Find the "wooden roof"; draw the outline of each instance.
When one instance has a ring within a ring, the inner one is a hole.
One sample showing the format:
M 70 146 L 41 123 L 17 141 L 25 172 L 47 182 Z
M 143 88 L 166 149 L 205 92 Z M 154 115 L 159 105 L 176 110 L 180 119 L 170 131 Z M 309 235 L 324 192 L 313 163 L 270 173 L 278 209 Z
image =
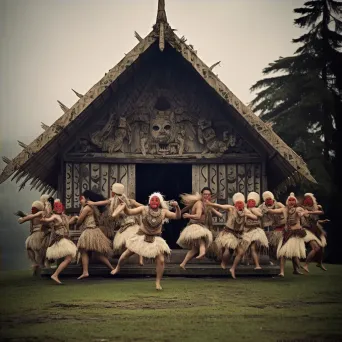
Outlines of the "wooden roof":
M 168 24 L 165 9 L 165 0 L 159 0 L 157 19 L 152 31 L 143 40 L 137 33 L 136 36 L 139 42 L 127 55 L 84 95 L 76 93 L 79 99 L 70 109 L 60 103 L 64 114 L 49 127 L 42 127 L 46 130 L 28 145 L 21 144 L 24 150 L 13 159 L 2 158 L 7 164 L 0 176 L 0 185 L 14 174 L 13 180 L 23 180 L 20 186 L 21 190 L 31 179 L 30 186 L 41 191 L 48 191 L 53 192 L 56 188 L 56 183 L 49 179 L 48 174 L 52 166 L 56 167 L 59 150 L 50 146 L 59 146 L 68 134 L 71 127 L 76 125 L 83 114 L 101 98 L 117 79 L 126 72 L 153 43 L 158 42 L 160 51 L 164 51 L 166 42 L 181 54 L 183 58 L 187 61 L 209 86 L 213 88 L 224 101 L 235 109 L 242 120 L 253 129 L 273 153 L 270 158 L 277 158 L 287 171 L 288 176 L 274 191 L 284 191 L 288 185 L 297 183 L 302 180 L 316 183 L 303 159 L 298 155 L 266 124 L 257 116 L 253 112 L 250 107 L 244 105 L 212 71 L 197 55 L 192 46 L 185 43 L 184 39 L 180 39 L 174 32 Z

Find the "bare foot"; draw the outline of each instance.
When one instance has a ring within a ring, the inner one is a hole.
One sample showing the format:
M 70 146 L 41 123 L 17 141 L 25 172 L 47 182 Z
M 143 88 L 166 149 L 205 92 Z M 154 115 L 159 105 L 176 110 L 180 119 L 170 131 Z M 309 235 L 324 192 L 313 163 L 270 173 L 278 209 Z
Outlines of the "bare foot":
M 282 271 L 279 275 L 278 273 L 278 276 L 283 277 L 284 277 L 284 273 Z
M 77 279 L 79 280 L 84 278 L 89 277 L 89 273 L 85 273 L 83 274 L 79 277 Z
M 185 265 L 184 264 L 180 264 L 180 268 L 181 268 L 186 271 Z
M 309 273 L 308 265 L 304 265 L 303 267 L 301 264 L 301 268 L 306 272 Z
M 274 264 L 271 260 L 269 263 L 272 267 Z
M 227 267 L 227 265 L 223 262 L 221 262 L 221 265 L 220 265 L 222 269 L 226 269 Z
M 257 270 L 261 270 L 262 269 L 261 266 L 257 266 L 253 269 Z
M 62 284 L 62 281 L 61 283 L 57 276 L 53 275 L 51 277 L 52 281 L 53 279 L 56 283 L 61 284 Z
M 323 266 L 324 265 L 319 263 L 315 266 L 321 268 L 322 270 L 327 271 L 327 269 Z
M 162 288 L 160 284 L 161 283 L 156 283 L 156 290 L 162 290 Z
M 143 258 L 139 258 L 139 264 L 140 266 L 144 266 L 144 263 Z
M 235 269 L 230 268 L 232 269 L 229 270 L 231 274 L 233 279 L 236 279 L 235 273 Z
M 109 273 L 112 275 L 116 275 L 120 270 L 121 269 L 117 266 L 117 267 Z
M 293 271 L 293 274 L 296 275 L 303 275 L 303 273 L 301 272 L 297 269 Z
M 201 253 L 203 254 L 199 254 L 196 258 L 197 259 L 202 259 L 205 255 L 205 253 Z

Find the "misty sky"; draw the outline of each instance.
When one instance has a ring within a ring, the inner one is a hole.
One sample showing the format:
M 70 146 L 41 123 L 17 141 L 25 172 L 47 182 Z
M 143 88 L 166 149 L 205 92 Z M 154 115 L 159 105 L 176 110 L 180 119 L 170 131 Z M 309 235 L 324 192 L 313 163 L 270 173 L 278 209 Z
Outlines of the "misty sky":
M 70 107 L 78 100 L 71 88 L 83 94 L 102 78 L 104 74 L 122 59 L 138 42 L 134 36 L 135 29 L 143 38 L 150 32 L 155 21 L 157 10 L 157 0 L 0 0 L 0 153 L 10 158 L 15 157 L 21 150 L 16 141 L 20 140 L 28 144 L 42 132 L 40 122 L 51 124 L 63 113 L 56 101 L 59 100 Z M 221 80 L 246 104 L 255 96 L 249 92 L 249 87 L 262 77 L 262 69 L 279 57 L 293 54 L 297 47 L 290 40 L 299 36 L 300 30 L 293 26 L 294 15 L 293 9 L 303 5 L 304 0 L 165 0 L 168 20 L 172 28 L 176 28 L 179 37 L 184 35 L 203 61 L 209 65 L 221 60 L 221 66 L 214 68 Z M 0 268 L 26 268 L 24 244 L 29 229 L 28 224 L 18 225 L 12 212 L 18 209 L 29 210 L 31 204 L 39 195 L 26 189 L 18 194 L 18 185 L 8 181 L 0 186 L 0 245 L 1 253 Z M 1 160 L 0 169 L 5 165 Z

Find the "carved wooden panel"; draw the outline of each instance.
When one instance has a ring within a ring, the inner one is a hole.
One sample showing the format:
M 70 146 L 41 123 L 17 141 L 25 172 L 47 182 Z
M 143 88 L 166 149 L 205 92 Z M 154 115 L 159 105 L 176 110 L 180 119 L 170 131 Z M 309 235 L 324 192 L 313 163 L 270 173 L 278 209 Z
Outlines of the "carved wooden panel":
M 64 194 L 64 199 L 61 200 L 65 203 L 66 209 L 75 210 L 79 208 L 80 206 L 79 198 L 83 191 L 90 190 L 102 194 L 105 198 L 109 198 L 111 195 L 111 187 L 113 183 L 120 182 L 125 186 L 126 194 L 131 198 L 135 198 L 135 164 L 116 164 L 94 163 L 65 163 Z

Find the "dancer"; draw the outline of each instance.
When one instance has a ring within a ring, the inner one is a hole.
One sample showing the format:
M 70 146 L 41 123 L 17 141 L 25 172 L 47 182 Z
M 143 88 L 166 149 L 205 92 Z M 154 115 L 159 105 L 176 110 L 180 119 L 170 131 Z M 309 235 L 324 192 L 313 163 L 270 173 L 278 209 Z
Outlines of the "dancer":
M 241 193 L 235 193 L 232 199 L 233 199 L 234 206 L 226 204 L 227 205 L 222 205 L 214 203 L 207 203 L 208 206 L 224 210 L 228 212 L 228 216 L 225 228 L 220 232 L 215 240 L 215 242 L 222 258 L 221 268 L 226 269 L 230 256 L 230 250 L 235 251 L 235 256 L 233 264 L 230 270 L 232 277 L 236 280 L 235 271 L 237 266 L 245 252 L 243 245 L 243 237 L 246 218 L 254 220 L 258 219 L 256 215 L 252 214 L 249 210 L 245 208 L 245 196 Z
M 54 202 L 53 213 L 49 218 L 42 218 L 40 222 L 47 223 L 52 223 L 53 226 L 51 234 L 49 247 L 47 248 L 46 255 L 47 260 L 58 260 L 64 258 L 64 260 L 60 263 L 55 271 L 51 276 L 51 279 L 55 281 L 58 284 L 62 284 L 59 279 L 59 275 L 70 263 L 75 257 L 77 252 L 77 248 L 75 244 L 69 239 L 69 221 L 67 216 L 63 214 L 64 210 L 64 205 L 60 202 Z
M 210 229 L 212 226 L 212 214 L 222 217 L 223 215 L 212 208 L 206 206 L 211 200 L 212 192 L 209 187 L 205 187 L 201 190 L 201 194 L 198 193 L 194 194 L 181 194 L 182 201 L 186 206 L 187 209 L 191 208 L 191 214 L 187 213 L 183 214 L 183 218 L 190 219 L 189 223 L 181 233 L 177 243 L 179 246 L 185 249 L 190 249 L 180 266 L 182 269 L 186 270 L 185 266 L 197 253 L 198 255 L 195 259 L 200 259 L 204 257 L 213 240 L 213 235 Z
M 32 261 L 33 275 L 37 275 L 39 270 L 39 269 L 43 267 L 41 255 L 42 241 L 44 234 L 41 230 L 41 225 L 40 220 L 44 213 L 44 204 L 39 201 L 34 201 L 31 206 L 31 214 L 24 217 L 19 218 L 18 221 L 21 224 L 25 222 L 30 221 L 30 234 L 25 243 L 26 248 L 29 259 Z
M 105 230 L 110 232 L 107 237 L 111 236 L 113 240 L 113 249 L 115 254 L 121 254 L 126 248 L 126 243 L 129 238 L 136 234 L 139 229 L 138 221 L 136 217 L 128 216 L 123 212 L 123 206 L 119 206 L 123 201 L 128 208 L 144 206 L 132 199 L 129 199 L 124 193 L 124 185 L 120 183 L 114 183 L 112 186 L 112 196 L 110 199 L 97 202 L 88 201 L 88 205 L 99 206 L 107 206 L 108 208 L 106 212 L 101 216 L 104 216 L 103 225 L 105 226 Z M 139 255 L 139 264 L 143 267 L 143 257 Z
M 302 268 L 307 272 L 309 272 L 309 264 L 314 258 L 317 254 L 319 257 L 320 262 L 316 265 L 326 272 L 326 269 L 323 265 L 323 249 L 326 245 L 325 233 L 322 227 L 319 222 L 319 215 L 323 215 L 324 213 L 321 206 L 318 205 L 315 196 L 311 193 L 305 193 L 303 201 L 303 208 L 309 213 L 301 217 L 301 223 L 307 234 L 305 237 L 304 241 L 310 245 L 311 249 L 308 255 L 304 265 Z
M 89 201 L 95 202 L 104 200 L 103 196 L 86 189 L 82 194 L 80 198 L 80 202 L 82 206 L 79 218 L 77 215 L 71 219 L 70 224 L 73 224 L 77 219 L 76 227 L 80 227 L 82 225 L 84 229 L 79 238 L 77 245 L 78 250 L 81 254 L 83 272 L 78 279 L 89 277 L 89 253 L 93 253 L 97 259 L 104 263 L 112 271 L 113 267 L 107 257 L 111 254 L 111 248 L 110 241 L 104 234 L 99 227 L 99 221 L 100 211 L 103 212 L 104 208 L 99 206 L 99 208 L 92 206 L 87 203 Z
M 50 244 L 50 240 L 53 227 L 53 222 L 46 222 L 42 221 L 42 224 L 41 229 L 44 235 L 43 236 L 42 243 L 42 247 L 40 252 L 42 261 L 46 267 L 50 267 L 50 263 L 49 261 L 46 257 L 46 251 Z M 50 196 L 45 194 L 40 197 L 40 201 L 44 203 L 44 213 L 42 217 L 43 218 L 50 218 L 53 214 L 54 202 L 55 200 Z
M 180 219 L 181 213 L 178 203 L 175 201 L 169 204 L 176 209 L 175 213 L 168 210 L 163 197 L 160 193 L 157 192 L 150 195 L 148 206 L 142 206 L 132 209 L 127 208 L 126 203 L 123 202 L 121 205 L 127 215 L 142 215 L 142 223 L 138 232 L 127 241 L 127 249 L 120 257 L 117 266 L 110 274 L 114 275 L 118 273 L 123 262 L 135 253 L 149 259 L 154 259 L 156 263 L 156 290 L 163 290 L 160 284 L 164 269 L 164 256 L 170 255 L 171 251 L 165 240 L 161 236 L 163 223 L 167 219 Z
M 268 250 L 269 243 L 266 235 L 263 229 L 261 229 L 261 223 L 262 213 L 260 209 L 255 206 L 259 205 L 260 200 L 260 196 L 255 192 L 250 192 L 247 197 L 247 208 L 253 215 L 257 216 L 257 220 L 252 219 L 247 214 L 246 218 L 243 236 L 242 239 L 242 246 L 245 251 L 250 248 L 251 254 L 255 264 L 255 269 L 261 269 L 259 262 L 259 257 L 256 249 L 263 250 Z
M 278 209 L 286 207 L 281 203 L 275 200 L 273 193 L 269 191 L 265 191 L 262 195 L 263 201 L 264 201 L 259 207 L 262 213 L 262 225 L 268 239 L 269 243 L 269 248 L 270 264 L 273 265 L 273 261 L 277 260 L 277 248 L 279 244 L 280 239 L 282 238 L 283 232 L 285 228 L 285 224 L 286 220 L 284 214 L 271 214 L 267 209 Z
M 285 208 L 275 209 L 268 209 L 268 212 L 272 214 L 285 214 L 286 220 L 286 230 L 283 231 L 283 235 L 278 245 L 277 252 L 277 256 L 280 260 L 280 272 L 279 276 L 284 277 L 285 266 L 286 258 L 292 260 L 294 270 L 294 274 L 302 274 L 299 271 L 300 266 L 299 259 L 306 258 L 305 244 L 304 239 L 306 235 L 306 231 L 301 227 L 300 218 L 308 212 L 302 208 L 297 206 L 297 199 L 292 191 L 287 199 Z

